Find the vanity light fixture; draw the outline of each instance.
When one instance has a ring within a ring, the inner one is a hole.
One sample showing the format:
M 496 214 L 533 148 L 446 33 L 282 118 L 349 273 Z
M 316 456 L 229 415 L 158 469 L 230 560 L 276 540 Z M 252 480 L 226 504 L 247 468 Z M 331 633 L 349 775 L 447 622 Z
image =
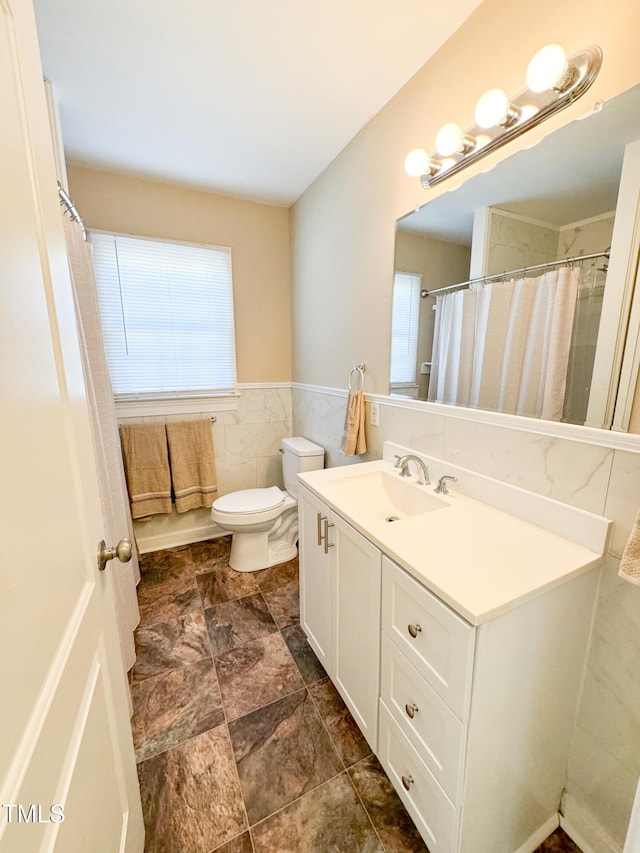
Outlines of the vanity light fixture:
M 568 62 L 566 55 L 562 47 L 556 44 L 549 44 L 542 48 L 533 56 L 527 68 L 526 79 L 527 85 L 532 92 L 539 93 L 549 89 L 554 89 L 559 92 L 564 92 L 575 82 L 578 76 L 578 70 L 573 62 Z
M 598 75 L 602 61 L 602 53 L 599 47 L 591 46 L 567 58 L 562 46 L 551 44 L 540 49 L 529 62 L 526 74 L 527 89 L 510 99 L 500 88 L 490 89 L 479 98 L 475 112 L 476 125 L 465 131 L 458 123 L 449 122 L 439 129 L 435 142 L 436 156 L 432 156 L 423 148 L 412 149 L 405 161 L 405 169 L 411 177 L 420 177 L 424 189 L 433 186 L 541 123 L 552 115 L 570 105 L 587 91 Z
M 474 150 L 476 146 L 476 140 L 465 134 L 459 124 L 451 122 L 444 125 L 439 131 L 435 140 L 435 148 L 439 155 L 446 157 L 455 154 L 467 154 Z
M 432 173 L 430 167 L 430 157 L 424 149 L 417 148 L 409 152 L 405 159 L 405 170 L 407 174 L 413 177 L 418 177 L 423 174 Z
M 522 112 L 520 108 L 511 104 L 503 90 L 496 88 L 487 91 L 478 100 L 475 111 L 475 117 L 477 126 L 484 129 L 489 129 L 495 126 L 508 127 L 517 122 Z

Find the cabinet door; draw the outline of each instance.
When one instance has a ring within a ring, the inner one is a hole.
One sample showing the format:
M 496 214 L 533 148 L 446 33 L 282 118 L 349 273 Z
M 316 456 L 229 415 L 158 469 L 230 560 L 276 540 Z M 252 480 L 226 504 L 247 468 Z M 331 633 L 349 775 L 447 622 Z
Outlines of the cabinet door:
M 304 488 L 300 488 L 298 504 L 299 522 L 299 537 L 301 623 L 310 644 L 327 672 L 331 675 L 331 553 L 325 542 L 324 534 L 329 522 L 329 510 L 323 503 Z
M 379 684 L 381 565 L 381 551 L 334 513 L 331 519 L 334 525 L 330 532 L 334 564 L 334 646 L 332 678 L 372 749 L 377 749 L 377 731 Z

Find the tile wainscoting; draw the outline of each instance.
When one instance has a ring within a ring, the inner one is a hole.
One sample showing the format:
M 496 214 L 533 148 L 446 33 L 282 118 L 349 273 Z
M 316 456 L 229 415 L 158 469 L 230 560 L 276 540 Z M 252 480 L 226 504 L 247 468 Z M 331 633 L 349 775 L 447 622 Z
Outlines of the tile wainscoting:
M 388 398 L 377 397 L 380 408 L 380 427 L 369 426 L 370 403 L 367 403 L 367 455 L 348 459 L 339 452 L 346 400 L 345 392 L 293 384 L 293 433 L 302 435 L 325 447 L 327 467 L 382 457 L 382 441 L 389 440 L 614 520 L 614 527 L 604 568 L 583 692 L 575 726 L 563 805 L 565 825 L 587 853 L 612 853 L 622 849 L 640 771 L 640 590 L 617 577 L 620 557 L 640 504 L 640 451 L 623 437 L 613 437 L 600 445 L 594 437 L 594 430 L 567 431 L 571 438 L 479 421 L 412 408 Z
M 291 435 L 291 388 L 287 382 L 255 385 L 239 385 L 238 408 L 233 411 L 215 411 L 216 422 L 212 424 L 219 495 L 242 489 L 276 485 L 283 488 L 280 439 Z M 221 532 L 211 520 L 209 509 L 192 510 L 179 515 L 174 508 L 171 514 L 154 516 L 145 521 L 134 523 L 134 529 L 139 549 L 143 553 L 182 545 L 211 538 Z M 193 414 L 159 415 L 133 418 L 119 417 L 120 424 L 139 422 L 182 420 L 211 416 L 213 412 L 205 411 Z

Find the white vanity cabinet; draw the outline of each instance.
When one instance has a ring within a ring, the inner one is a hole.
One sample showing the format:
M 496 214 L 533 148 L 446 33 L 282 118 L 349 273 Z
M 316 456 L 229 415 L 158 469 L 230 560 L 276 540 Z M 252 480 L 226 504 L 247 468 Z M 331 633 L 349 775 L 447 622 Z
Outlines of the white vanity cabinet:
M 597 558 L 580 571 L 473 625 L 368 538 L 346 521 L 339 513 L 302 485 L 299 494 L 301 589 L 301 621 L 307 637 L 406 806 L 431 853 L 531 853 L 556 827 L 599 576 Z M 462 545 L 453 540 L 445 550 L 451 583 L 462 573 L 481 595 L 486 571 L 474 575 L 474 566 L 456 557 Z M 437 540 L 432 538 L 422 552 L 423 565 L 437 573 Z M 531 535 L 531 527 L 519 527 L 520 536 Z M 559 539 L 551 544 L 554 553 L 562 547 Z
M 351 712 L 372 749 L 377 750 L 380 641 L 380 617 L 381 551 L 310 492 L 302 487 L 299 492 L 299 506 L 301 538 L 300 559 L 301 605 L 301 623 L 310 643 Z
M 372 747 L 432 853 L 532 853 L 558 825 L 570 745 L 595 606 L 601 562 L 611 525 L 607 519 L 570 507 L 422 454 L 434 480 L 446 474 L 458 477 L 455 492 L 444 496 L 410 478 L 400 478 L 392 461 L 399 455 L 414 454 L 411 449 L 385 442 L 382 460 L 300 474 L 301 623 L 311 644 Z
M 481 625 L 473 627 L 397 565 L 384 556 L 382 591 L 382 653 L 379 745 L 378 756 L 432 853 L 531 853 L 556 827 L 598 579 L 598 569 L 581 575 Z

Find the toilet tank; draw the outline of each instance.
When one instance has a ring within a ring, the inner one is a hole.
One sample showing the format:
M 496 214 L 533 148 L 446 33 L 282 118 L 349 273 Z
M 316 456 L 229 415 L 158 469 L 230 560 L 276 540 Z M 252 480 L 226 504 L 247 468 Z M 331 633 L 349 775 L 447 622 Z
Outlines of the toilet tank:
M 324 465 L 324 449 L 303 437 L 282 438 L 281 444 L 283 457 L 283 474 L 285 490 L 293 497 L 297 499 L 299 483 L 296 474 L 308 471 L 322 469 Z

